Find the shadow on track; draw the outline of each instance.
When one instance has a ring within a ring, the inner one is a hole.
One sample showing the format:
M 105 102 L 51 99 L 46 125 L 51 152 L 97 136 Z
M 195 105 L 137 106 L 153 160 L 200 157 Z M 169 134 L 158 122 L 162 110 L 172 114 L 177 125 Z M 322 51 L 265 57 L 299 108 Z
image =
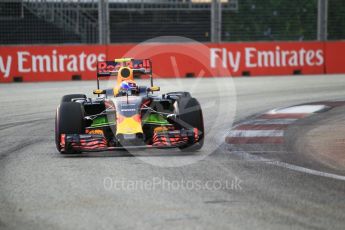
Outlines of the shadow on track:
M 156 150 L 152 150 L 143 152 L 142 151 L 138 152 L 132 151 L 130 152 L 126 150 L 109 151 L 99 152 L 86 152 L 78 154 L 61 154 L 57 155 L 60 157 L 67 158 L 81 158 L 102 157 L 160 157 L 165 156 L 163 157 L 192 156 L 198 156 L 203 152 L 182 152 L 178 150 L 174 151 L 171 151 L 155 149 Z

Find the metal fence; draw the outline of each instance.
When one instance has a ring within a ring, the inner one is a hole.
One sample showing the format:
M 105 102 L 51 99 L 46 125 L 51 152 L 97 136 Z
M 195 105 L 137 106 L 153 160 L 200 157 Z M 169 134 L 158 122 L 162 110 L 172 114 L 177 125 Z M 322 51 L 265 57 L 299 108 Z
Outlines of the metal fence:
M 67 0 L 0 0 L 0 44 L 48 44 L 71 43 L 111 43 L 140 42 L 154 37 L 171 35 L 187 37 L 201 42 L 281 40 L 345 39 L 345 5 L 343 0 L 204 0 Z
M 236 12 L 223 12 L 223 32 L 222 37 L 224 41 L 246 41 L 269 40 L 317 40 L 317 0 L 263 0 L 240 0 L 239 10 Z

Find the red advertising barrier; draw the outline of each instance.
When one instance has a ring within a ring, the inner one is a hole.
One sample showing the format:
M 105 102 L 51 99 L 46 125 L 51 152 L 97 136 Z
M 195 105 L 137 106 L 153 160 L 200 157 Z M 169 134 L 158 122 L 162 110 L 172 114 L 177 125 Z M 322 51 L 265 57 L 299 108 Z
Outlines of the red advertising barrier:
M 333 74 L 345 73 L 345 62 L 344 58 L 345 50 L 345 42 L 327 42 L 325 43 L 326 57 L 326 63 L 325 67 L 326 69 L 326 73 Z
M 197 77 L 220 76 L 237 76 L 248 75 L 252 76 L 273 75 L 290 75 L 295 73 L 308 74 L 339 73 L 345 73 L 345 66 L 342 62 L 341 54 L 345 52 L 345 42 L 259 42 L 255 43 L 167 43 L 125 44 L 104 46 L 100 45 L 81 45 L 9 46 L 0 46 L 0 82 L 11 82 L 15 80 L 32 81 L 56 81 L 76 79 L 89 80 L 96 78 L 96 62 L 122 57 L 143 58 L 152 58 L 154 77 Z
M 234 76 L 240 76 L 246 72 L 253 76 L 268 75 L 290 75 L 294 73 L 311 74 L 320 74 L 324 72 L 325 59 L 324 54 L 323 43 L 317 42 L 266 42 L 264 43 L 237 43 L 239 44 L 229 43 L 221 44 L 219 48 L 210 53 L 210 57 L 212 62 L 214 52 L 216 56 L 220 56 L 215 58 L 221 58 L 226 60 L 224 66 L 230 69 Z
M 101 60 L 106 58 L 106 47 L 97 45 L 89 46 L 82 46 L 77 45 L 73 46 L 18 46 L 0 47 L 0 82 L 10 82 L 17 77 L 22 77 L 22 81 L 48 81 L 71 80 L 72 75 L 81 75 L 83 79 L 91 79 L 95 78 L 97 60 Z

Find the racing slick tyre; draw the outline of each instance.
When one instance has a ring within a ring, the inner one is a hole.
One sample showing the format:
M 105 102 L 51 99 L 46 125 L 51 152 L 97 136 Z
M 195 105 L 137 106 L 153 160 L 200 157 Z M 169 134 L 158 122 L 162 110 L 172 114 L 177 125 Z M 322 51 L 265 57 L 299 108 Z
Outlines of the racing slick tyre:
M 61 103 L 66 102 L 71 102 L 73 98 L 82 98 L 86 99 L 87 98 L 85 94 L 70 94 L 68 95 L 64 95 L 61 100 Z
M 74 102 L 62 102 L 57 109 L 56 113 L 55 124 L 55 138 L 57 150 L 61 153 L 79 153 L 75 151 L 70 149 L 61 150 L 60 140 L 61 134 L 81 134 L 85 133 L 84 120 L 84 110 L 81 104 Z
M 175 113 L 177 116 L 177 123 L 183 127 L 188 129 L 197 128 L 198 130 L 198 139 L 196 143 L 190 143 L 184 146 L 180 147 L 180 151 L 192 152 L 196 151 L 202 148 L 204 143 L 204 127 L 202 110 L 200 105 L 198 101 L 194 98 L 186 96 L 188 97 L 180 97 L 177 101 L 175 108 Z

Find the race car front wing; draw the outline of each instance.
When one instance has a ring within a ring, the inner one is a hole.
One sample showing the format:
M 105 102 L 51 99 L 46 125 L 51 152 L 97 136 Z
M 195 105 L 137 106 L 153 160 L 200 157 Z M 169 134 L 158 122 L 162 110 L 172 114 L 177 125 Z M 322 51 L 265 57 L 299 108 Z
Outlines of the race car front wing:
M 154 133 L 152 140 L 152 144 L 148 145 L 144 145 L 114 146 L 114 144 L 110 144 L 105 137 L 101 134 L 62 134 L 60 138 L 60 143 L 61 151 L 66 153 L 73 152 L 85 152 L 108 151 L 122 149 L 129 149 L 152 148 L 172 148 L 181 147 L 188 144 L 197 142 L 199 136 L 197 128 L 192 130 L 174 130 L 159 132 Z

